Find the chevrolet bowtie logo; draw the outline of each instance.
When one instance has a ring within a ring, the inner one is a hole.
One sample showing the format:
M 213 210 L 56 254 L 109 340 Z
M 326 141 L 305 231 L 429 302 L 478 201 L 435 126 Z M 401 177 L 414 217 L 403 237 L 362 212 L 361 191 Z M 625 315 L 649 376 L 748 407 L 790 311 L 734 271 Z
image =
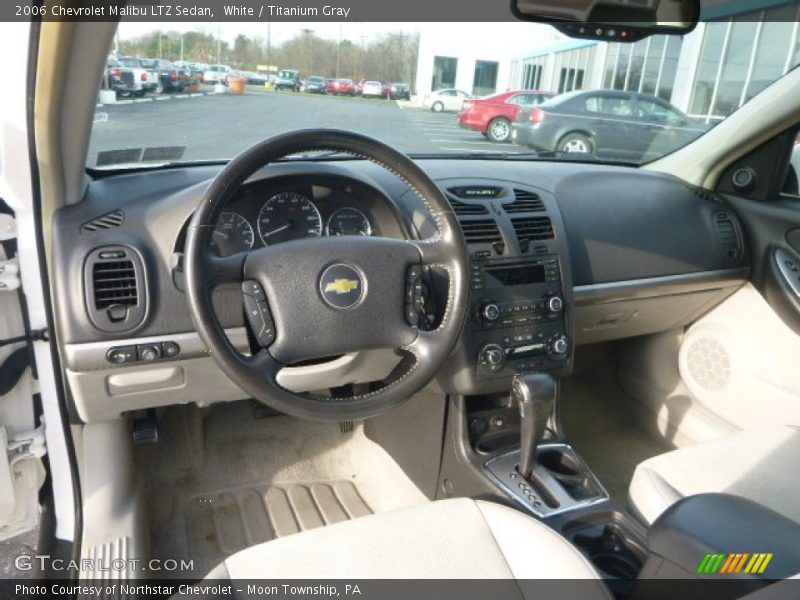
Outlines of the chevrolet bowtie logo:
M 345 294 L 358 288 L 359 284 L 359 280 L 345 279 L 335 279 L 334 281 L 327 284 L 324 290 L 325 293 L 332 292 L 339 294 Z

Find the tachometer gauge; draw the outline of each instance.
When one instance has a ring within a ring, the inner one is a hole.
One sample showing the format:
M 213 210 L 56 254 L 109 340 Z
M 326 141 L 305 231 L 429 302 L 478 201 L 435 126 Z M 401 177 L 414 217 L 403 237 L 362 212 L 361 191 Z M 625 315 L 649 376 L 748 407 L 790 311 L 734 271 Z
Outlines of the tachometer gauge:
M 353 235 L 368 236 L 372 235 L 371 225 L 365 214 L 356 208 L 348 207 L 337 209 L 330 217 L 327 226 L 327 235 L 332 236 L 348 236 Z
M 240 214 L 232 212 L 222 212 L 219 217 L 212 233 L 211 245 L 217 256 L 225 257 L 252 249 L 254 242 L 254 233 L 251 224 Z
M 264 244 L 269 245 L 307 237 L 321 236 L 322 232 L 322 220 L 318 209 L 310 200 L 301 194 L 293 192 L 286 192 L 275 195 L 264 204 L 258 216 L 258 230 Z

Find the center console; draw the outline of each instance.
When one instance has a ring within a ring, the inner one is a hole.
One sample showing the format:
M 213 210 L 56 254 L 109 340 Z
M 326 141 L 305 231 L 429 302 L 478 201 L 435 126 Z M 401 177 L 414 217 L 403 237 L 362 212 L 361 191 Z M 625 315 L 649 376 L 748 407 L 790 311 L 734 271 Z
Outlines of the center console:
M 574 345 L 571 266 L 565 228 L 555 198 L 547 192 L 530 187 L 486 180 L 460 180 L 456 182 L 442 182 L 454 211 L 459 220 L 470 256 L 470 287 L 469 312 L 459 344 L 440 372 L 439 381 L 445 392 L 467 395 L 507 392 L 515 375 L 533 372 L 548 372 L 559 378 L 570 373 Z
M 470 321 L 467 325 L 479 345 L 476 359 L 475 376 L 477 380 L 510 377 L 517 373 L 562 367 L 568 359 L 572 345 L 565 325 L 565 304 L 562 286 L 561 262 L 557 253 L 528 258 L 488 258 L 474 257 L 471 263 L 471 284 L 473 292 Z

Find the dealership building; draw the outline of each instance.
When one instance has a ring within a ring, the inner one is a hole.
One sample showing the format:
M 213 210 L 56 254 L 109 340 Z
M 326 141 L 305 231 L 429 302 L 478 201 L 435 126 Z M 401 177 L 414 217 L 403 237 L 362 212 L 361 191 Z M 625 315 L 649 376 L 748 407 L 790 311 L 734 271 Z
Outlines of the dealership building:
M 466 30 L 461 40 L 441 36 L 434 30 L 421 32 L 417 82 L 417 93 L 453 87 L 477 96 L 513 89 L 536 89 L 560 93 L 584 89 L 605 89 L 626 90 L 658 95 L 692 116 L 713 120 L 727 116 L 773 81 L 800 63 L 800 37 L 798 33 L 800 2 L 783 0 L 707 1 L 702 23 L 692 32 L 684 36 L 653 36 L 632 44 L 578 40 L 563 37 L 552 28 L 519 22 L 519 35 L 509 35 L 508 24 L 482 24 L 482 39 L 504 40 L 500 44 L 481 43 Z M 743 13 L 744 5 L 751 9 Z

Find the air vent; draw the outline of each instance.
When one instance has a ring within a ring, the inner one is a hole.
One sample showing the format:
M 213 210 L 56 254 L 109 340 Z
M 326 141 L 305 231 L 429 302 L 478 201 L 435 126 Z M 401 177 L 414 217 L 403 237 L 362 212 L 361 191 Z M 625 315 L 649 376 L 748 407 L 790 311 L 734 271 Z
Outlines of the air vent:
M 454 213 L 459 216 L 485 215 L 489 213 L 487 209 L 483 204 L 470 204 L 458 201 L 452 198 L 448 198 Z
M 516 218 L 512 219 L 512 224 L 521 246 L 522 244 L 534 241 L 554 239 L 554 233 L 550 217 L 534 217 Z
M 461 221 L 461 226 L 465 239 L 468 244 L 493 244 L 497 242 L 501 242 L 502 238 L 496 222 L 492 219 L 478 219 L 474 220 L 469 220 Z
M 119 310 L 125 307 L 136 306 L 138 299 L 137 283 L 135 267 L 131 260 L 119 260 L 98 262 L 93 265 L 92 276 L 94 292 L 94 305 L 97 310 L 103 310 L 115 307 Z M 123 311 L 127 314 L 127 308 Z
M 84 278 L 86 309 L 93 324 L 103 331 L 114 332 L 128 331 L 141 324 L 146 314 L 146 283 L 142 260 L 137 252 L 127 246 L 106 246 L 92 251 L 87 258 L 84 269 Z
M 82 225 L 81 228 L 81 232 L 93 232 L 101 230 L 106 230 L 118 227 L 124 222 L 125 215 L 122 210 L 115 210 L 94 219 Z
M 540 212 L 545 210 L 542 200 L 534 193 L 518 189 L 514 189 L 515 200 L 513 203 L 503 204 L 503 209 L 508 213 Z
M 728 213 L 720 211 L 714 213 L 714 225 L 717 241 L 720 248 L 725 259 L 729 261 L 735 261 L 739 259 L 741 255 L 742 247 L 741 241 L 737 229 Z

